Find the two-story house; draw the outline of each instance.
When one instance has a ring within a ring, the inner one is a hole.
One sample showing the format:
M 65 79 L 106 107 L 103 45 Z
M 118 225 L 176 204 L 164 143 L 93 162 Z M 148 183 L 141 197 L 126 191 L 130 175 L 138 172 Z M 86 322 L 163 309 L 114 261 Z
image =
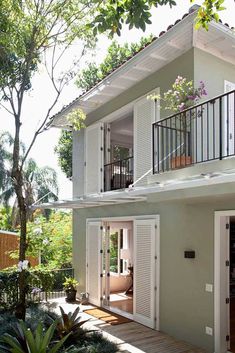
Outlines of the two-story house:
M 43 207 L 67 207 L 73 209 L 73 260 L 76 276 L 80 283 L 80 291 L 87 291 L 91 303 L 119 312 L 143 324 L 205 348 L 211 352 L 224 353 L 228 350 L 235 351 L 235 148 L 235 33 L 227 24 L 211 22 L 208 31 L 195 29 L 194 22 L 196 14 L 193 7 L 189 13 L 169 27 L 149 44 L 111 73 L 94 87 L 82 95 L 53 117 L 51 126 L 70 128 L 66 116 L 72 110 L 78 107 L 83 109 L 87 116 L 85 129 L 73 133 L 73 200 L 59 202 Z M 206 100 L 183 112 L 168 117 L 166 111 L 160 109 L 160 101 L 147 99 L 150 92 L 161 93 L 168 91 L 178 75 L 194 81 L 196 88 L 203 79 L 208 93 Z

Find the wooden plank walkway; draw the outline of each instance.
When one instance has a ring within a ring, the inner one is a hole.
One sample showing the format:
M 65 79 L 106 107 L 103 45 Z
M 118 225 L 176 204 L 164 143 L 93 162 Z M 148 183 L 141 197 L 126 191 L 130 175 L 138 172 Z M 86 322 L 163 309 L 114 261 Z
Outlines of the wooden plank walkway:
M 80 305 L 82 319 L 91 319 L 84 325 L 88 329 L 100 329 L 106 337 L 117 344 L 121 353 L 208 353 L 204 350 L 193 346 L 185 342 L 177 340 L 170 336 L 161 332 L 151 329 L 136 322 L 132 322 L 113 326 L 101 320 L 95 318 L 83 312 L 84 310 L 94 308 L 91 306 Z M 58 305 L 62 306 L 65 312 L 74 311 L 78 304 L 71 304 L 65 303 L 64 297 L 52 301 L 57 307 L 56 311 L 59 311 Z
M 105 335 L 111 340 L 118 344 L 120 352 L 124 353 L 206 353 L 206 351 L 195 347 L 185 342 L 179 341 L 161 332 L 151 329 L 140 324 L 136 322 L 131 322 L 126 324 L 122 324 L 114 326 L 104 323 L 99 320 L 99 323 L 92 320 L 92 326 L 101 329 Z

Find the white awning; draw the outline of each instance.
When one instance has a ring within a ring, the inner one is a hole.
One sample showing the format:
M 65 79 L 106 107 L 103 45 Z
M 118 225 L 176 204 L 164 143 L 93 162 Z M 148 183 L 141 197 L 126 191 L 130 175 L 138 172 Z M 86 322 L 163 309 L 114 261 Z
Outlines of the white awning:
M 52 202 L 32 205 L 32 209 L 49 209 L 56 208 L 81 209 L 91 207 L 97 207 L 101 206 L 123 204 L 137 202 L 148 202 L 148 197 L 155 195 L 156 196 L 161 193 L 172 191 L 187 190 L 202 187 L 207 187 L 212 185 L 231 184 L 235 184 L 235 169 L 227 169 L 221 172 L 203 173 L 178 179 L 167 180 L 166 182 L 157 182 L 147 186 L 131 187 L 123 190 L 111 191 L 74 198 L 73 199 L 61 200 L 54 202 Z M 232 187 L 229 193 L 232 193 Z M 235 194 L 235 187 L 234 192 Z

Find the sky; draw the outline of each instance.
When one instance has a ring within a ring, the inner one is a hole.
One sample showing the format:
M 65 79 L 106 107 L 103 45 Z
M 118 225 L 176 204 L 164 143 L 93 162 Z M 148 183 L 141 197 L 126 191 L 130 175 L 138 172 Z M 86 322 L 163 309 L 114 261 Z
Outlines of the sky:
M 21 139 L 27 146 L 30 142 L 34 132 L 45 113 L 46 109 L 52 101 L 53 97 L 53 91 L 47 78 L 46 72 L 40 69 L 39 73 L 33 78 L 33 90 L 30 91 L 24 102 L 22 132 Z M 37 163 L 40 167 L 49 166 L 55 169 L 58 175 L 59 195 L 59 199 L 68 199 L 72 197 L 72 183 L 65 176 L 62 172 L 58 164 L 58 159 L 54 152 L 60 133 L 59 129 L 53 128 L 40 135 L 37 140 L 29 156 L 35 159 Z M 132 42 L 138 42 L 142 36 L 147 36 L 152 33 L 156 36 L 163 30 L 187 13 L 191 5 L 189 0 L 177 0 L 178 5 L 171 9 L 166 5 L 152 11 L 152 24 L 148 26 L 145 32 L 134 29 L 129 31 L 127 27 L 123 29 L 121 37 L 114 37 L 119 43 Z M 99 37 L 96 50 L 83 61 L 81 68 L 85 67 L 87 62 L 92 61 L 101 62 L 105 55 L 108 47 L 112 42 L 103 35 Z M 65 89 L 57 105 L 54 110 L 54 114 L 80 94 L 80 92 L 72 81 L 69 86 Z M 220 13 L 220 18 L 231 26 L 235 25 L 235 0 L 225 0 L 226 10 Z M 0 108 L 0 131 L 9 131 L 14 135 L 14 122 L 13 117 L 6 112 L 3 108 Z M 65 69 L 74 56 L 78 55 L 79 49 L 76 43 L 71 48 L 61 65 Z M 194 1 L 199 5 L 204 1 Z

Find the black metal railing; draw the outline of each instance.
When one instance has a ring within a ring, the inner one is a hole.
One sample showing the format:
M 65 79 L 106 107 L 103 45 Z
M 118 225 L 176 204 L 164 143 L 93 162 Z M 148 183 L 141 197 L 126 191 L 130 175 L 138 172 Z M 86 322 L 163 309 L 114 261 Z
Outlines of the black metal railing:
M 104 165 L 104 187 L 105 191 L 115 190 L 120 189 L 126 188 L 131 184 L 133 183 L 133 157 L 130 157 L 125 159 L 116 161 L 111 163 L 107 164 Z
M 159 121 L 153 124 L 153 173 L 159 173 L 200 163 L 219 159 L 223 159 L 235 155 L 235 90 L 221 95 L 209 100 L 203 102 L 181 112 Z

